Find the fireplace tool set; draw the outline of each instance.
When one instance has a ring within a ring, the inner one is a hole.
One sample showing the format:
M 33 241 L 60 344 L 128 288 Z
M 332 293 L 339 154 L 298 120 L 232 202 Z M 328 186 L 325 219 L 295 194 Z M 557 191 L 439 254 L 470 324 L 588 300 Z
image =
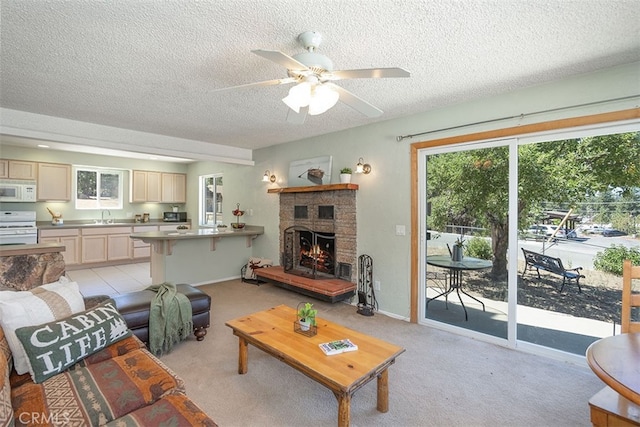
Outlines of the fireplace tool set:
M 359 264 L 358 293 L 358 306 L 357 313 L 366 316 L 374 316 L 374 311 L 378 311 L 378 304 L 375 295 L 373 284 L 373 261 L 371 257 L 367 255 L 361 255 L 358 260 Z

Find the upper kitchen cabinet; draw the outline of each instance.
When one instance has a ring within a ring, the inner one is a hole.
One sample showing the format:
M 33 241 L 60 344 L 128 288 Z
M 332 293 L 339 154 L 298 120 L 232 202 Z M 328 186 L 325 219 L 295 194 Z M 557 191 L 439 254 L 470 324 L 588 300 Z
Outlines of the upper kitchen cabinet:
M 162 173 L 162 202 L 169 203 L 186 203 L 186 174 L 174 173 Z
M 17 160 L 12 160 L 2 159 L 0 162 L 0 178 L 16 179 L 33 180 L 37 180 L 37 163 L 33 162 Z
M 71 201 L 71 165 L 65 164 L 43 163 L 37 163 L 37 199 L 40 201 Z
M 167 203 L 186 203 L 186 174 L 149 171 L 133 170 L 131 176 L 131 192 L 130 201 L 133 203 L 158 202 Z
M 161 174 L 160 172 L 148 171 L 132 170 L 131 187 L 131 203 L 160 202 L 161 200 L 162 187 Z

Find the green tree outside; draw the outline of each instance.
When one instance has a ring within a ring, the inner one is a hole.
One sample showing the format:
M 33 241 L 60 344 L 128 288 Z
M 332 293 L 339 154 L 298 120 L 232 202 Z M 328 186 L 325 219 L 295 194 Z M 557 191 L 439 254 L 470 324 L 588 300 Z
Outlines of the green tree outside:
M 619 134 L 523 145 L 518 148 L 518 225 L 521 230 L 535 222 L 540 216 L 546 204 L 575 207 L 578 203 L 585 202 L 600 194 L 607 194 L 616 188 L 623 197 L 636 197 L 640 184 L 640 133 L 625 133 Z M 427 200 L 432 205 L 427 221 L 428 228 L 443 231 L 447 225 L 487 228 L 491 236 L 493 259 L 492 275 L 503 279 L 507 274 L 508 224 L 508 146 L 432 155 L 427 158 Z

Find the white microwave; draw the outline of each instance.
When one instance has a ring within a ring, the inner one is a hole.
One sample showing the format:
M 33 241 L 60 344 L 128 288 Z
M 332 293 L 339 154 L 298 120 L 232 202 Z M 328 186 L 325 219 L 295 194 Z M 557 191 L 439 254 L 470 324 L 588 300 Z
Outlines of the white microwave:
M 0 202 L 36 202 L 36 185 L 35 181 L 15 180 L 8 180 L 4 179 L 0 181 Z

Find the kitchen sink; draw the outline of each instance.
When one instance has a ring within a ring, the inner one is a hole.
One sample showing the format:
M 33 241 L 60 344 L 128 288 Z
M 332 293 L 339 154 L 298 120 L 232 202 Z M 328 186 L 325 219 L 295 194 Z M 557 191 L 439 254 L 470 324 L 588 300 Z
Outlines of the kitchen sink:
M 83 224 L 85 226 L 95 226 L 114 225 L 130 225 L 130 223 L 117 222 L 99 221 L 100 220 L 91 223 Z

